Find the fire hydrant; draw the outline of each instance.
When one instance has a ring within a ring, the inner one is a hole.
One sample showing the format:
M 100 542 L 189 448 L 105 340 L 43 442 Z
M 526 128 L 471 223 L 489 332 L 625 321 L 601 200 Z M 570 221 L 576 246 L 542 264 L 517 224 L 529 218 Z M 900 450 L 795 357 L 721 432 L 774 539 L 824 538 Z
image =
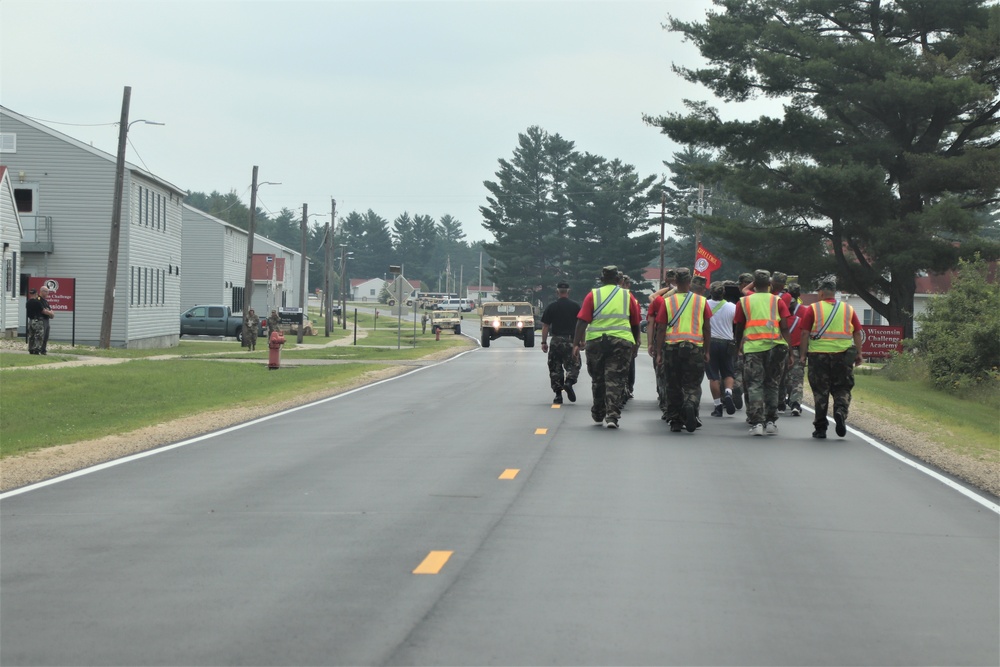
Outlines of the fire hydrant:
M 285 342 L 285 338 L 280 331 L 273 331 L 268 342 L 269 352 L 268 370 L 277 369 L 280 367 L 280 355 L 281 347 Z

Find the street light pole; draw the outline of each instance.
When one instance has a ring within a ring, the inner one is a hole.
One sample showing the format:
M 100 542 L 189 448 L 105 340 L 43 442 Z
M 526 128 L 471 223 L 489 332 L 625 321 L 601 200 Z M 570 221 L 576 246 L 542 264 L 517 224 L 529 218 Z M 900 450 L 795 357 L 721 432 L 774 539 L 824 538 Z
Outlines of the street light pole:
M 660 231 L 659 278 L 656 287 L 658 290 L 664 278 L 665 268 L 664 264 L 665 232 L 665 216 L 666 192 L 664 189 L 661 193 L 661 220 Z
M 307 273 L 306 269 L 307 259 L 307 234 L 308 204 L 304 203 L 301 225 L 301 254 L 299 308 L 302 319 L 298 327 L 297 342 L 299 345 L 303 342 L 305 322 L 306 320 L 306 292 L 307 284 L 306 279 Z
M 335 230 L 336 212 L 336 203 L 335 199 L 331 199 L 331 220 L 327 228 L 327 232 L 324 255 L 325 260 L 324 306 L 326 315 L 325 319 L 324 332 L 326 337 L 330 336 L 332 325 L 332 289 L 333 247 Z
M 347 245 L 342 245 L 341 264 L 341 291 L 340 297 L 341 305 L 341 315 L 342 329 L 346 331 L 346 296 L 345 292 L 346 288 L 346 271 L 347 249 Z

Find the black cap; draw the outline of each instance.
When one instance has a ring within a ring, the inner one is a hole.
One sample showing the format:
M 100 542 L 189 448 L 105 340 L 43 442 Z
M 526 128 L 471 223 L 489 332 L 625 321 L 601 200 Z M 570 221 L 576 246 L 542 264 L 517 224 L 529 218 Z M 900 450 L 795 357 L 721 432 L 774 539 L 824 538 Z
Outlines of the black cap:
M 569 289 L 570 287 L 568 283 L 564 282 L 560 282 L 556 284 L 557 289 Z

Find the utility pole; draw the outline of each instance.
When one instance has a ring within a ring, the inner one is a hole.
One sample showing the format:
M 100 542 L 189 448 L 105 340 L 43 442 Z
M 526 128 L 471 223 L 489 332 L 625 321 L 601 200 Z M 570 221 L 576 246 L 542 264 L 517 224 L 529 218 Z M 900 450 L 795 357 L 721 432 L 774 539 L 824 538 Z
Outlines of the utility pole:
M 299 307 L 302 316 L 302 320 L 298 328 L 297 343 L 301 344 L 303 342 L 304 330 L 306 319 L 306 295 L 307 283 L 306 279 L 307 273 L 306 267 L 307 263 L 307 233 L 308 205 L 304 202 L 301 226 L 301 258 L 300 281 Z
M 245 276 L 242 307 L 244 340 L 246 340 L 246 333 L 248 329 L 248 317 L 252 302 L 253 287 L 252 264 L 255 229 L 255 219 L 256 197 L 258 185 L 258 166 L 254 165 L 252 171 L 252 179 L 247 242 Z M 265 313 L 263 317 L 267 317 L 270 313 Z
M 103 349 L 110 349 L 110 344 L 119 253 L 121 218 L 123 199 L 124 170 L 131 88 L 127 85 L 124 89 L 120 123 L 118 150 L 116 166 L 116 177 L 114 189 L 106 281 L 100 334 L 99 347 Z

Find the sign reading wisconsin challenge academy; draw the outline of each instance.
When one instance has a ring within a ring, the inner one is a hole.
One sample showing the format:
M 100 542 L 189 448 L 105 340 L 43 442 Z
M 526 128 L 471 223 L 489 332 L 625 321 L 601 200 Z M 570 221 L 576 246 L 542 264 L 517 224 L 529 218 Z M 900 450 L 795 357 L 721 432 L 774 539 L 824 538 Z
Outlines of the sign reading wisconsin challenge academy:
M 44 286 L 50 291 L 46 298 L 53 312 L 75 312 L 75 278 L 39 277 L 29 277 L 28 283 L 29 289 L 39 290 Z
M 891 356 L 895 353 L 902 352 L 903 327 L 880 325 L 862 325 L 862 356 L 868 358 L 882 358 Z

